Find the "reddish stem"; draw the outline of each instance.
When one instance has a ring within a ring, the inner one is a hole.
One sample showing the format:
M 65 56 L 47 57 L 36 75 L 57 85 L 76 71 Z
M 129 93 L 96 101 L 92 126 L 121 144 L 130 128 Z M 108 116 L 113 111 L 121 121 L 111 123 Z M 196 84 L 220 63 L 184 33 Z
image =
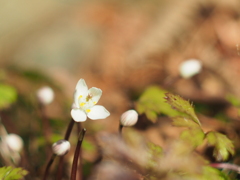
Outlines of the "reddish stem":
M 227 169 L 235 171 L 240 172 L 240 167 L 234 164 L 224 163 L 213 163 L 209 165 L 211 165 L 211 166 L 216 168 L 223 169 Z
M 59 163 L 57 173 L 57 178 L 55 179 L 60 180 L 62 179 L 63 165 L 64 160 L 64 156 L 61 156 L 59 160 Z M 64 139 L 67 140 L 69 139 L 70 135 L 74 125 L 75 122 L 72 118 L 68 126 Z
M 86 131 L 85 127 L 84 130 L 83 128 L 79 135 L 78 141 L 75 152 L 72 166 L 72 171 L 70 180 L 76 180 L 77 171 L 78 163 L 79 156 L 82 142 Z M 79 180 L 83 179 L 82 178 L 80 175 Z
M 44 104 L 40 103 L 39 104 L 39 108 L 40 114 L 42 121 L 42 128 L 44 137 L 47 143 L 45 150 L 47 156 L 49 156 L 46 158 L 49 158 L 50 153 L 51 155 L 51 150 L 49 144 L 50 146 L 51 140 L 51 135 L 52 133 L 51 128 L 49 122 L 49 120 L 47 116 L 45 111 L 45 107 Z
M 53 154 L 47 165 L 44 175 L 43 180 L 46 180 L 51 166 L 56 156 L 57 155 Z

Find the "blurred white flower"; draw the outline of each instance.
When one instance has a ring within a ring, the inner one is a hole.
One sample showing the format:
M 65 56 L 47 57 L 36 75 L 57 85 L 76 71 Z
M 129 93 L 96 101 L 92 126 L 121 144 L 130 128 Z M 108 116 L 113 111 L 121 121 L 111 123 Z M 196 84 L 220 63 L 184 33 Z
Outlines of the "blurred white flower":
M 89 89 L 88 88 L 84 80 L 85 79 L 80 79 L 77 84 L 76 87 L 74 95 L 74 103 L 72 107 L 71 114 L 72 118 L 77 122 L 87 121 L 86 120 L 88 116 L 91 120 L 103 119 L 109 116 L 110 114 L 104 107 L 100 105 L 96 105 L 100 98 L 102 94 L 102 90 L 98 88 L 94 87 L 93 87 Z
M 6 145 L 10 151 L 15 152 L 20 152 L 22 150 L 23 146 L 23 141 L 21 137 L 16 134 L 9 134 L 1 137 L 2 143 L 1 145 Z
M 54 91 L 52 90 L 53 89 L 47 86 L 45 86 L 41 88 L 37 91 L 37 97 L 40 103 L 45 104 L 43 105 L 49 104 L 53 101 L 54 97 Z
M 138 120 L 138 113 L 134 110 L 129 110 L 125 112 L 121 115 L 120 121 L 123 126 L 132 126 L 136 124 Z
M 12 166 L 18 165 L 21 159 L 20 153 L 23 148 L 24 144 L 22 139 L 19 135 L 11 133 L 9 135 L 5 128 L 3 124 L 1 122 L 1 117 L 0 119 L 0 153 L 5 165 Z
M 202 63 L 198 60 L 194 59 L 190 59 L 186 61 L 185 61 L 180 64 L 179 69 L 180 75 L 184 78 L 189 78 L 197 74 L 201 71 L 202 67 Z
M 67 154 L 70 149 L 70 145 L 69 141 L 65 140 L 60 140 L 58 141 L 52 145 L 52 147 L 53 153 L 59 156 L 63 156 L 63 155 Z
M 19 154 L 23 147 L 23 141 L 21 137 L 15 134 L 7 134 L 2 136 L 1 135 L 0 148 L 0 152 L 6 164 L 11 165 L 17 165 L 20 161 L 21 157 L 20 154 Z

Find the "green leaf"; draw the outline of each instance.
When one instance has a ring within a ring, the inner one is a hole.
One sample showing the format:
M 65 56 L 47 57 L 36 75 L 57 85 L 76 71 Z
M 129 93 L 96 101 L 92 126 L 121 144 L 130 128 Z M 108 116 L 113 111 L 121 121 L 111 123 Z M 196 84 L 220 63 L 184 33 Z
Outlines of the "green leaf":
M 170 118 L 174 121 L 171 123 L 175 126 L 181 127 L 194 128 L 198 128 L 199 126 L 199 125 L 187 117 L 184 117 L 178 116 L 176 117 L 175 117 Z
M 192 180 L 190 179 L 199 180 L 230 180 L 230 178 L 224 173 L 219 170 L 214 168 L 210 166 L 201 166 L 203 167 L 199 167 L 199 171 L 201 169 L 202 172 L 200 173 L 189 174 L 185 173 L 179 174 L 178 177 L 173 178 L 175 179 L 181 179 Z
M 219 170 L 214 168 L 210 166 L 204 166 L 203 169 L 203 174 L 201 179 L 204 180 L 208 179 L 221 180 L 230 180 L 230 178 L 225 174 Z
M 227 138 L 227 136 L 217 132 L 208 132 L 206 136 L 207 139 L 209 144 L 215 147 L 214 150 L 214 156 L 218 161 L 227 160 L 227 158 L 229 157 L 229 153 L 230 154 L 234 155 L 235 151 L 234 150 L 234 146 L 231 140 Z
M 165 99 L 166 99 L 168 104 L 170 104 L 173 109 L 177 109 L 176 110 L 186 114 L 195 122 L 201 126 L 200 122 L 198 118 L 195 113 L 194 109 L 190 103 L 190 102 L 184 99 L 178 95 L 175 95 L 171 93 L 166 93 L 166 95 Z
M 240 116 L 240 100 L 235 96 L 231 94 L 227 94 L 225 98 L 230 104 L 238 109 L 238 116 Z
M 157 112 L 150 110 L 146 110 L 145 113 L 148 119 L 152 121 L 153 122 L 155 122 L 157 120 L 158 114 Z M 159 113 L 160 113 L 160 112 L 159 111 Z
M 1 93 L 0 100 L 0 109 L 6 108 L 10 106 L 10 105 L 16 101 L 17 97 L 17 93 L 15 89 L 15 88 L 12 87 L 8 85 L 0 84 L 0 95 Z
M 187 142 L 194 148 L 202 144 L 204 139 L 205 135 L 201 128 L 192 128 L 194 129 L 189 129 L 182 132 L 180 136 L 181 139 Z
M 1 167 L 0 170 L 0 179 L 7 180 L 18 180 L 23 179 L 24 176 L 28 174 L 28 171 L 25 170 L 21 168 L 14 168 L 10 166 L 6 167 L 5 165 L 5 167 Z
M 231 94 L 227 94 L 225 98 L 226 100 L 234 106 L 236 107 L 240 107 L 240 100 L 235 96 Z
M 152 122 L 156 122 L 157 118 L 160 113 L 170 116 L 170 117 L 182 115 L 177 111 L 172 109 L 171 106 L 165 103 L 165 99 L 164 98 L 167 91 L 157 86 L 152 86 L 148 88 L 147 88 L 136 103 L 136 110 L 137 110 L 139 114 L 141 114 L 145 113 L 148 119 L 152 121 Z

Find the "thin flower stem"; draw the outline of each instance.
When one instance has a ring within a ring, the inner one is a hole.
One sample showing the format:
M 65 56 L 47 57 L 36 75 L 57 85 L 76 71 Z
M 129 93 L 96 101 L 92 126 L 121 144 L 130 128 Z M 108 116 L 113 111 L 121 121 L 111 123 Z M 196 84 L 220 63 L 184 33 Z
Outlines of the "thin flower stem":
M 123 126 L 120 122 L 119 124 L 119 133 L 121 136 L 122 132 Z
M 82 151 L 80 147 L 80 151 L 79 160 L 80 161 L 78 165 L 78 176 L 76 177 L 82 177 Z M 82 127 L 80 122 L 76 124 L 79 126 L 77 126 L 78 128 L 77 127 L 78 131 L 78 135 L 81 131 Z
M 69 140 L 70 135 L 74 124 L 75 122 L 72 118 L 68 126 L 68 128 L 65 135 L 64 139 L 67 140 Z
M 50 145 L 51 139 L 50 141 L 51 137 L 51 133 L 52 135 L 51 128 L 49 122 L 49 120 L 46 115 L 45 109 L 45 105 L 41 103 L 39 103 L 38 106 L 40 114 L 42 125 L 42 127 L 43 135 L 46 141 L 45 152 L 48 160 L 49 156 L 50 158 L 51 150 Z
M 40 103 L 39 106 L 40 113 L 42 120 L 43 129 L 43 133 L 48 144 L 49 143 L 50 143 L 51 132 L 51 128 L 49 122 L 49 120 L 46 115 L 45 111 L 45 107 L 44 105 Z
M 57 173 L 57 178 L 55 179 L 60 180 L 62 179 L 63 165 L 64 160 L 64 156 L 61 156 L 59 160 L 59 163 Z M 75 122 L 72 118 L 71 121 L 70 121 L 66 132 L 65 135 L 64 139 L 67 140 L 69 140 L 70 135 L 74 125 Z
M 240 167 L 234 164 L 224 163 L 213 163 L 209 165 L 211 165 L 211 166 L 216 168 L 225 169 L 236 171 L 239 173 L 240 173 Z
M 77 169 L 78 165 L 78 160 L 80 152 L 81 146 L 86 130 L 85 127 L 84 130 L 83 128 L 81 132 L 80 132 L 77 145 L 74 156 L 72 167 L 71 177 L 70 180 L 76 180 Z M 83 177 L 79 177 L 79 180 L 83 179 L 81 178 Z
M 53 154 L 47 165 L 47 167 L 46 167 L 44 175 L 43 180 L 46 180 L 51 166 L 56 156 L 57 155 Z

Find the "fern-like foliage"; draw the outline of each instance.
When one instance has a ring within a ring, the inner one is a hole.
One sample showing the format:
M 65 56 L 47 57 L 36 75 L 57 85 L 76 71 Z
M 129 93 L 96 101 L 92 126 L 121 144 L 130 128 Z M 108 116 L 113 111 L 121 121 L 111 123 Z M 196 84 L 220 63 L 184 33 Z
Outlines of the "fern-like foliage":
M 187 141 L 194 147 L 201 145 L 205 139 L 206 139 L 209 145 L 214 146 L 214 152 L 213 156 L 219 161 L 227 160 L 230 154 L 234 156 L 234 146 L 231 140 L 227 138 L 227 136 L 217 132 L 212 131 L 210 132 L 204 133 L 200 125 L 201 125 L 199 120 L 194 111 L 194 110 L 193 106 L 188 102 L 190 101 L 185 100 L 178 95 L 175 95 L 170 93 L 166 93 L 166 95 L 167 103 L 171 105 L 172 107 L 173 108 L 181 112 L 183 112 L 188 116 L 183 116 L 173 117 L 173 125 L 181 127 L 185 127 L 189 129 L 185 131 L 181 134 L 181 138 Z
M 171 108 L 171 106 L 165 103 L 164 96 L 165 98 L 165 93 L 167 93 L 167 91 L 157 86 L 152 86 L 148 88 L 147 88 L 141 96 L 139 100 L 137 101 L 136 106 L 136 110 L 141 114 L 145 114 L 149 120 L 153 121 L 151 122 L 156 122 L 157 118 L 159 114 L 163 114 L 171 117 L 181 115 L 181 113 Z

